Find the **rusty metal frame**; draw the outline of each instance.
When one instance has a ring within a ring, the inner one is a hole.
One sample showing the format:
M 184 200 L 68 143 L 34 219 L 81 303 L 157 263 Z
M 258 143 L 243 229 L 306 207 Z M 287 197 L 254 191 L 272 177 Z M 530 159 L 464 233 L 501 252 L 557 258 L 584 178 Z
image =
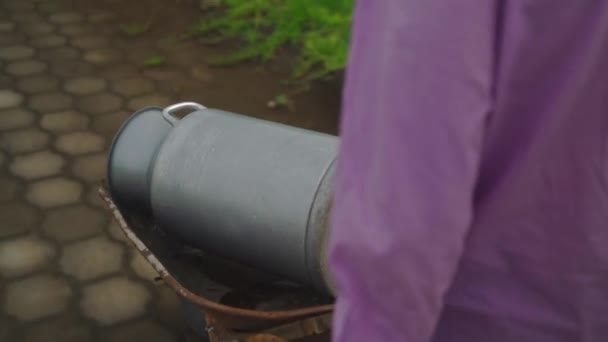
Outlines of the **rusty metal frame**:
M 329 329 L 328 318 L 333 311 L 334 305 L 322 305 L 290 310 L 278 311 L 259 311 L 234 307 L 215 302 L 194 293 L 182 285 L 166 268 L 160 261 L 132 230 L 120 210 L 113 201 L 105 186 L 100 186 L 98 191 L 100 196 L 110 211 L 128 240 L 151 265 L 158 273 L 164 282 L 183 298 L 199 307 L 207 321 L 207 331 L 212 342 L 229 341 L 276 342 L 298 340 L 307 336 L 318 335 L 327 335 Z M 247 330 L 256 325 L 268 327 L 275 327 L 268 330 L 253 332 Z

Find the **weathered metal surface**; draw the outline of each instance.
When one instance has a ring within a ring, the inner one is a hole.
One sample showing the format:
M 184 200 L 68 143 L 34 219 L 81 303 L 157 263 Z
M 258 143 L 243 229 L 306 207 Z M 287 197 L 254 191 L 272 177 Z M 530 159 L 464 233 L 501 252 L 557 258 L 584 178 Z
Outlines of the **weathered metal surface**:
M 156 235 L 153 227 L 145 226 L 119 209 L 113 201 L 105 187 L 101 186 L 98 192 L 112 213 L 127 238 L 159 274 L 163 281 L 182 297 L 198 306 L 206 315 L 209 334 L 213 341 L 288 341 L 295 340 L 308 335 L 319 335 L 320 341 L 326 340 L 327 334 L 323 335 L 329 328 L 327 317 L 333 310 L 333 304 L 315 305 L 292 309 L 266 311 L 247 309 L 220 303 L 213 293 L 219 285 L 212 280 L 203 278 L 197 284 L 196 288 L 189 287 L 182 284 L 177 278 L 187 279 L 192 270 L 184 265 L 178 258 L 167 257 L 162 250 L 151 241 L 147 241 L 152 248 L 149 247 L 135 231 L 143 235 Z M 273 333 L 270 329 L 274 327 L 278 330 Z M 251 340 L 255 336 L 260 340 Z M 136 225 L 142 226 L 134 229 Z M 171 267 L 164 265 L 169 263 Z

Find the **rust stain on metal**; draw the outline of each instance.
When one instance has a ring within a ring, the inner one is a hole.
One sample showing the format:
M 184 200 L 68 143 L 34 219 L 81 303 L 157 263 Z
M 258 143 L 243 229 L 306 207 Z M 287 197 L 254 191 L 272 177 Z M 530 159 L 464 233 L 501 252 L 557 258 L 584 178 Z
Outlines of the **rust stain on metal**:
M 267 326 L 271 323 L 278 325 L 305 319 L 333 312 L 333 304 L 321 305 L 296 309 L 276 311 L 260 311 L 235 307 L 222 304 L 195 294 L 181 284 L 176 279 L 130 228 L 123 215 L 111 198 L 104 186 L 100 186 L 99 194 L 110 210 L 127 238 L 159 274 L 165 283 L 171 287 L 174 291 L 187 300 L 197 305 L 207 315 L 209 335 L 212 341 L 226 341 L 221 335 L 229 336 L 230 329 L 247 329 L 258 324 Z M 261 339 L 255 340 L 251 339 L 247 341 L 263 342 L 286 341 L 280 340 Z M 319 328 L 304 327 L 312 333 L 318 332 Z M 233 341 L 243 341 L 241 338 Z

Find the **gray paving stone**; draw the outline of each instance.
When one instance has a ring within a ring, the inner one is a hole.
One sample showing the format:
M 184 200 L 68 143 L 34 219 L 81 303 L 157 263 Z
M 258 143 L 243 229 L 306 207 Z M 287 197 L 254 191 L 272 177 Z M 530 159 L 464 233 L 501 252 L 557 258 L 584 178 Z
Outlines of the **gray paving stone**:
M 129 342 L 136 341 L 159 342 L 173 342 L 177 341 L 175 336 L 171 332 L 155 323 L 151 321 L 142 321 L 139 322 L 119 327 L 114 331 L 106 335 L 102 340 L 104 342 Z
M 4 316 L 0 316 L 0 341 L 18 341 L 20 338 L 19 332 L 18 325 L 11 320 Z
M 5 69 L 7 73 L 16 76 L 25 76 L 30 75 L 37 74 L 43 71 L 47 68 L 45 64 L 41 62 L 34 60 L 20 60 L 7 64 Z
M 72 206 L 53 209 L 49 211 L 42 224 L 42 228 L 46 234 L 55 240 L 64 243 L 96 235 L 102 231 L 105 220 L 104 215 L 99 211 L 84 205 L 81 204 Z
M 140 77 L 129 77 L 117 80 L 112 83 L 111 87 L 113 91 L 126 97 L 131 97 L 148 93 L 154 90 L 154 83 L 146 78 Z
M 120 244 L 111 241 L 107 238 L 103 236 L 99 236 L 72 244 L 68 246 L 64 247 L 63 253 L 60 259 L 60 264 L 62 271 L 82 281 L 87 281 L 120 271 L 122 264 L 124 249 Z
M 144 314 L 146 305 L 150 299 L 150 295 L 144 286 L 128 279 L 124 277 L 115 277 L 89 285 L 84 287 L 84 294 L 80 306 L 86 316 L 94 320 L 101 325 L 109 325 L 134 318 Z
M 32 124 L 35 119 L 35 115 L 31 112 L 24 109 L 18 108 L 14 108 L 10 109 L 0 110 L 0 131 L 13 130 L 13 129 L 22 128 Z
M 119 50 L 108 48 L 103 49 L 97 49 L 88 51 L 84 53 L 84 58 L 86 61 L 97 65 L 114 63 L 120 60 L 124 54 Z
M 82 114 L 72 111 L 66 111 L 57 113 L 45 114 L 42 118 L 40 124 L 46 130 L 56 133 L 64 133 L 83 130 L 87 127 L 89 121 L 88 117 Z
M 49 34 L 47 35 L 41 36 L 31 39 L 30 43 L 33 47 L 40 48 L 50 48 L 63 46 L 68 40 L 64 37 L 56 34 Z
M 59 89 L 59 80 L 55 77 L 50 75 L 44 74 L 40 74 L 38 75 L 31 76 L 20 78 L 17 82 L 17 88 L 21 91 L 28 94 L 34 94 L 44 92 L 48 92 Z
M 62 34 L 73 37 L 87 35 L 89 35 L 94 32 L 91 26 L 86 25 L 82 24 L 71 24 L 60 27 L 59 30 Z
M 145 260 L 143 256 L 139 253 L 133 253 L 130 263 L 131 267 L 138 276 L 148 281 L 153 282 L 159 275 L 157 271 L 151 266 L 149 262 Z
M 115 19 L 116 17 L 114 13 L 106 11 L 100 11 L 90 14 L 88 17 L 88 21 L 95 24 L 107 22 Z
M 138 69 L 131 65 L 121 63 L 117 65 L 112 64 L 104 68 L 101 73 L 105 79 L 110 80 L 116 80 L 128 77 L 138 76 L 139 72 Z
M 7 45 L 12 45 L 24 42 L 25 38 L 22 34 L 17 33 L 13 32 L 0 32 L 0 46 Z
M 115 219 L 112 219 L 107 228 L 108 231 L 113 239 L 117 241 L 126 242 L 128 241 L 127 238 L 119 226 Z
M 188 328 L 183 315 L 180 299 L 173 289 L 170 288 L 166 285 L 157 286 L 157 307 L 156 309 L 162 322 L 179 331 L 183 331 Z
M 116 133 L 121 126 L 129 116 L 130 114 L 127 112 L 118 111 L 113 113 L 107 114 L 101 116 L 97 116 L 94 120 L 92 124 L 92 130 L 108 138 L 113 138 Z
M 72 180 L 65 178 L 59 177 L 39 181 L 29 184 L 26 189 L 25 197 L 29 202 L 42 208 L 50 208 L 75 203 L 79 200 L 83 191 L 82 186 L 78 183 Z
M 161 81 L 174 81 L 186 77 L 184 73 L 179 70 L 173 69 L 159 68 L 157 69 L 150 69 L 143 72 L 144 76 L 154 80 Z
M 42 16 L 38 13 L 34 11 L 20 11 L 12 14 L 11 18 L 12 20 L 21 24 L 27 24 L 40 22 L 44 21 L 44 17 Z
M 14 30 L 15 28 L 15 23 L 8 21 L 4 20 L 0 20 L 0 32 L 9 32 Z
M 70 47 L 59 47 L 57 48 L 46 49 L 39 51 L 39 57 L 41 60 L 53 63 L 54 62 L 70 63 L 74 60 L 80 58 L 80 53 L 77 49 Z
M 168 105 L 172 104 L 171 98 L 165 95 L 159 94 L 147 94 L 149 95 L 144 95 L 136 97 L 132 99 L 128 102 L 128 108 L 134 111 L 136 111 L 148 106 L 159 106 L 164 107 Z
M 33 49 L 25 45 L 15 45 L 11 46 L 7 46 L 0 49 L 0 59 L 9 61 L 21 59 L 30 58 L 34 53 Z
M 15 277 L 33 273 L 42 269 L 49 265 L 55 253 L 53 246 L 41 239 L 31 236 L 26 236 L 15 239 L 0 241 L 0 274 L 5 277 Z
M 0 237 L 3 238 L 23 233 L 30 230 L 37 222 L 37 213 L 34 207 L 26 203 L 18 201 L 20 202 L 15 202 L 3 203 L 0 207 L 0 222 L 2 222 L 2 229 L 0 229 Z
M 57 92 L 52 92 L 50 93 L 44 93 L 35 95 L 30 98 L 28 106 L 33 109 L 41 113 L 45 113 L 61 111 L 69 109 L 71 106 L 73 101 L 71 97 L 63 93 Z
M 214 79 L 214 78 L 211 71 L 209 67 L 200 65 L 191 68 L 189 73 L 187 74 L 189 75 L 195 79 L 205 83 L 211 83 Z
M 52 2 L 45 2 L 39 4 L 38 7 L 39 10 L 46 13 L 53 13 L 57 11 L 57 7 L 56 3 Z
M 14 154 L 26 153 L 35 151 L 44 148 L 48 143 L 50 138 L 48 134 L 36 128 L 29 128 L 20 130 L 8 132 L 0 135 L 0 146 L 5 148 L 8 151 Z
M 20 94 L 16 92 L 9 90 L 0 90 L 0 110 L 2 110 L 19 106 L 23 101 L 24 99 L 23 95 Z
M 82 61 L 74 60 L 70 62 L 61 61 L 55 62 L 51 67 L 51 72 L 56 75 L 61 77 L 68 78 L 72 78 L 86 76 L 90 74 L 94 71 L 94 67 L 90 64 Z
M 21 187 L 19 183 L 13 179 L 10 179 L 6 177 L 2 177 L 0 180 L 0 203 L 10 201 L 15 199 L 17 192 L 21 190 Z
M 98 186 L 99 185 L 95 184 L 91 186 L 90 186 L 88 191 L 87 192 L 87 202 L 94 207 L 106 210 L 106 206 L 105 203 L 101 198 L 98 193 Z M 0 182 L 0 190 L 2 184 Z M 0 199 L 1 201 L 1 196 Z
M 46 35 L 51 33 L 54 31 L 54 27 L 51 25 L 47 23 L 43 22 L 38 22 L 36 23 L 31 23 L 27 25 L 22 28 L 22 31 L 31 36 Z
M 49 150 L 37 152 L 16 157 L 10 165 L 10 169 L 13 174 L 27 180 L 31 180 L 51 176 L 59 173 L 64 165 L 65 162 L 61 155 L 55 153 Z
M 7 314 L 23 321 L 30 321 L 57 314 L 65 310 L 72 295 L 72 291 L 65 280 L 59 277 L 47 275 L 37 275 L 25 279 L 10 283 L 7 287 L 6 294 L 6 299 L 4 307 Z
M 51 320 L 39 323 L 32 327 L 29 327 L 25 333 L 24 342 L 89 342 L 93 341 L 91 333 L 85 323 L 77 319 L 75 315 L 63 314 L 62 315 Z
M 77 23 L 83 21 L 83 16 L 78 13 L 74 12 L 59 12 L 61 13 L 56 13 L 50 16 L 49 21 L 56 24 L 70 24 Z
M 91 132 L 81 131 L 83 132 L 75 132 L 62 135 L 58 138 L 55 144 L 56 149 L 68 155 L 78 155 L 102 151 L 104 148 L 105 141 L 103 137 Z
M 77 95 L 88 95 L 96 93 L 102 91 L 106 86 L 106 82 L 103 78 L 87 77 L 81 77 L 73 79 L 67 81 L 65 85 L 65 90 L 70 93 Z
M 91 114 L 102 114 L 111 112 L 116 111 L 120 109 L 122 105 L 122 99 L 118 96 L 111 93 L 98 93 L 98 94 L 86 96 L 79 99 L 77 103 L 78 108 L 84 113 Z
M 101 181 L 105 176 L 106 167 L 107 159 L 105 154 L 98 154 L 78 158 L 74 163 L 72 169 L 73 173 L 79 178 L 89 183 L 95 183 Z
M 3 74 L 0 74 L 0 90 L 9 89 L 13 87 L 14 82 L 11 77 L 8 76 Z
M 3 5 L 10 11 L 19 13 L 25 10 L 29 10 L 35 8 L 33 4 L 29 2 L 23 1 L 13 1 L 11 2 L 7 2 L 7 3 Z
M 96 49 L 108 46 L 109 42 L 107 38 L 102 36 L 93 35 L 89 36 L 79 36 L 71 40 L 71 44 L 76 47 L 84 49 Z

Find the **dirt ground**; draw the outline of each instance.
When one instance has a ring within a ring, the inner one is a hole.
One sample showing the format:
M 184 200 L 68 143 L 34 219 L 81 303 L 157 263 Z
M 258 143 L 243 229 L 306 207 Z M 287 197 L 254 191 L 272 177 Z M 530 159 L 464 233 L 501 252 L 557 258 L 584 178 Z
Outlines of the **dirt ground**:
M 206 106 L 226 110 L 332 134 L 337 134 L 340 106 L 342 81 L 339 76 L 333 80 L 313 83 L 309 90 L 301 92 L 288 87 L 283 84 L 289 77 L 289 69 L 294 59 L 287 53 L 268 63 L 263 64 L 254 62 L 222 67 L 209 67 L 205 61 L 210 57 L 225 54 L 236 49 L 238 42 L 231 42 L 218 45 L 208 45 L 198 42 L 196 38 L 184 38 L 190 31 L 193 24 L 210 14 L 200 9 L 200 0 L 136 0 L 132 1 L 112 0 L 99 1 L 87 0 L 71 0 L 74 8 L 81 12 L 100 10 L 107 10 L 118 15 L 118 25 L 141 24 L 149 23 L 149 28 L 143 33 L 130 37 L 126 34 L 119 34 L 120 43 L 129 46 L 142 60 L 152 56 L 159 56 L 166 60 L 166 64 L 155 68 L 157 73 L 170 72 L 177 64 L 198 61 L 200 67 L 193 72 L 201 74 L 197 76 L 208 81 L 203 89 L 199 84 L 191 84 L 186 80 L 174 80 L 161 85 L 172 90 L 183 100 L 195 100 Z M 286 108 L 270 109 L 267 105 L 277 94 L 289 93 L 294 105 L 291 110 Z

